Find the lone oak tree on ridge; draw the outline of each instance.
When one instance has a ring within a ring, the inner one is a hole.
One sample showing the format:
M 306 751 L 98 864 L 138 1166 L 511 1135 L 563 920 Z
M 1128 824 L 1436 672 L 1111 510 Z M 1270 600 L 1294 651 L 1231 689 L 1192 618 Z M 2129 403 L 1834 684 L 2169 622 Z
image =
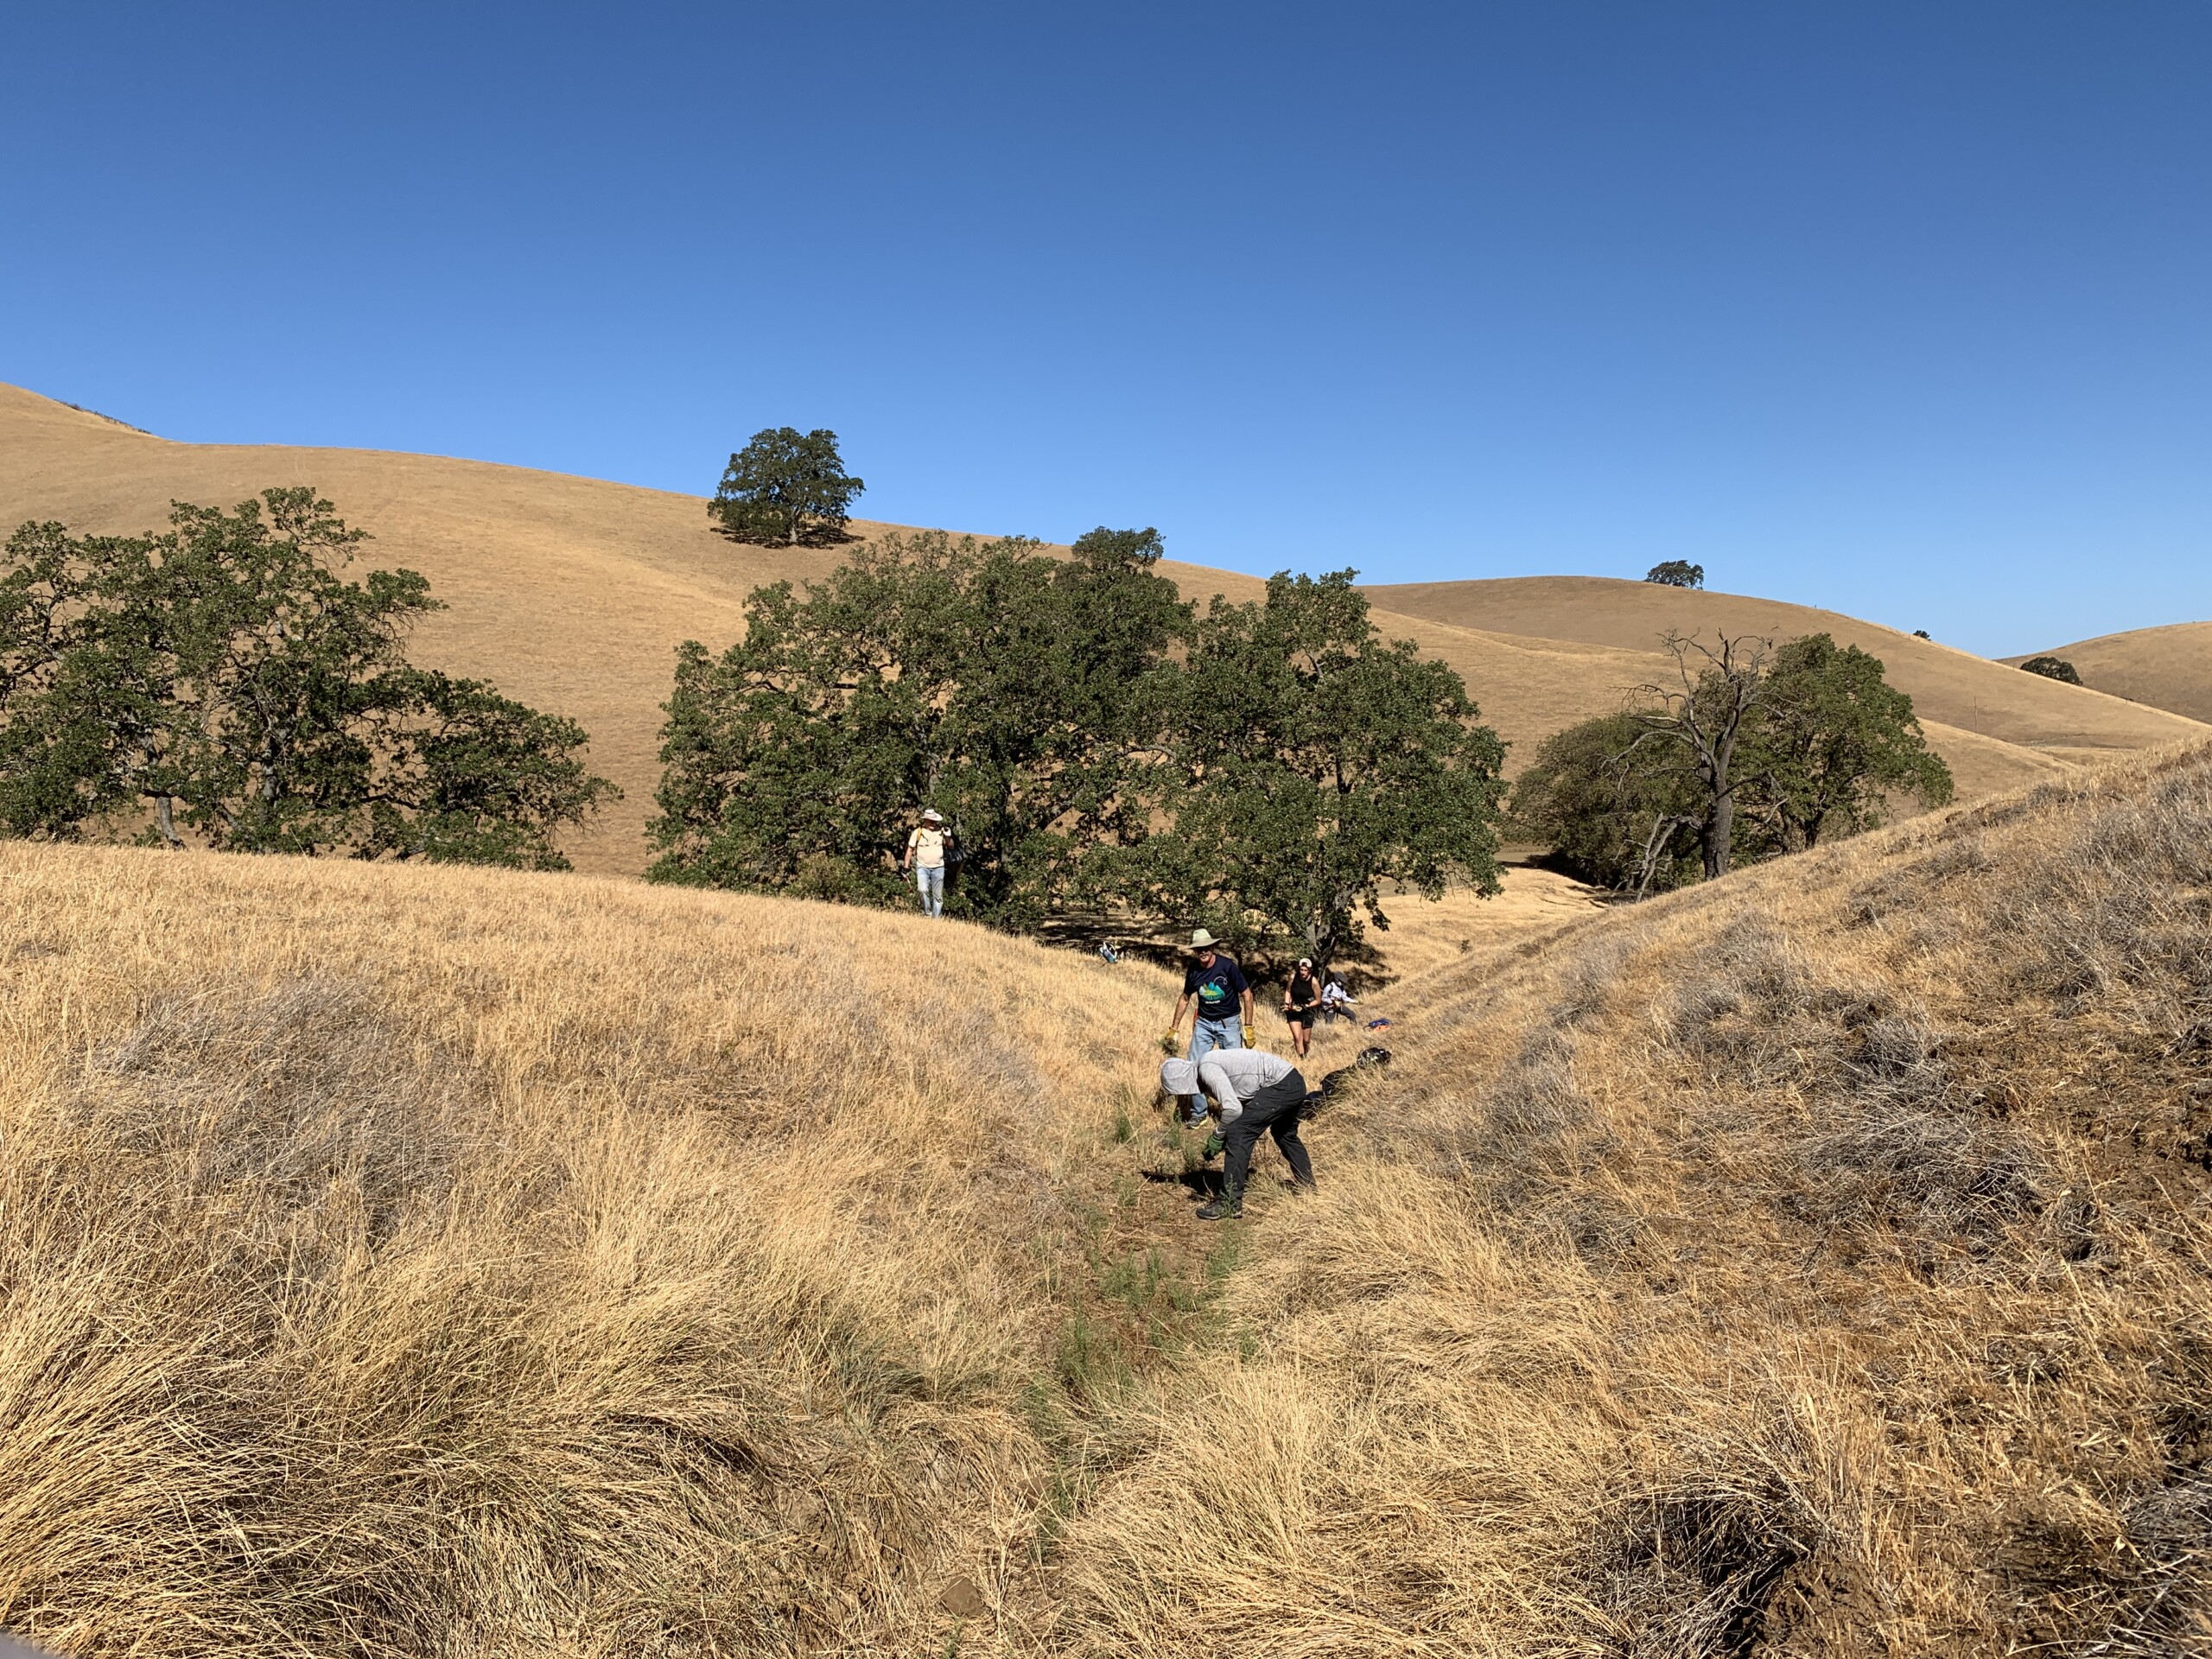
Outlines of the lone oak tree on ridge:
M 865 491 L 863 480 L 845 473 L 834 432 L 822 428 L 803 435 L 794 429 L 785 427 L 759 431 L 741 451 L 734 454 L 708 510 L 733 539 L 760 543 L 839 541 L 843 539 L 850 503 Z

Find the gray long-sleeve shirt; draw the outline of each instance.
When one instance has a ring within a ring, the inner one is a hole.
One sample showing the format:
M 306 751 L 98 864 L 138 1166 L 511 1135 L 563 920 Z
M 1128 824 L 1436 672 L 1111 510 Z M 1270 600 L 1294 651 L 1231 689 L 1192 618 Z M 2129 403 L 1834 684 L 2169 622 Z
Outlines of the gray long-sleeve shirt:
M 1282 1080 L 1297 1068 L 1272 1052 L 1255 1048 L 1212 1049 L 1198 1063 L 1200 1087 L 1211 1095 L 1219 1106 L 1221 1121 L 1224 1128 L 1241 1116 L 1244 1103 L 1263 1088 Z

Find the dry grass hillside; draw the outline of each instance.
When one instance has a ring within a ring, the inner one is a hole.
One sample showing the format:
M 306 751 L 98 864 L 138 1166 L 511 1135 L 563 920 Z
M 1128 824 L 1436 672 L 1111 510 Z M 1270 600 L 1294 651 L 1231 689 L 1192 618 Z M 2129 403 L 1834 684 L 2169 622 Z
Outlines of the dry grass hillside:
M 626 798 L 566 843 L 581 870 L 635 874 L 647 861 L 642 830 L 658 777 L 658 734 L 677 643 L 691 637 L 719 647 L 741 632 L 744 594 L 761 582 L 821 575 L 836 552 L 736 546 L 711 532 L 701 498 L 478 462 L 372 451 L 173 443 L 16 388 L 0 386 L 0 530 L 29 519 L 59 519 L 82 531 L 130 532 L 160 526 L 173 499 L 226 506 L 273 484 L 312 484 L 374 537 L 367 558 L 421 569 L 451 608 L 423 625 L 418 655 L 431 664 L 491 679 L 523 701 L 577 717 L 593 735 L 592 764 L 624 787 Z M 2149 747 L 2202 731 L 2191 721 L 2010 673 L 1979 659 L 1823 613 L 1628 583 L 1562 579 L 1375 589 L 1379 626 L 1454 664 L 1521 761 L 1553 730 L 1613 708 L 1668 667 L 1655 648 L 1667 626 L 1825 628 L 1876 647 L 1910 690 L 1968 798 L 2064 773 L 2081 755 Z M 1187 594 L 1253 598 L 1262 586 L 1252 578 L 1188 565 L 1169 566 Z M 1503 594 L 1547 595 L 1503 604 Z M 889 527 L 856 523 L 859 535 Z
M 2094 689 L 2202 721 L 2212 722 L 2212 622 L 2190 622 L 2127 632 L 2096 638 L 2028 654 L 2056 656 L 2073 664 L 2087 684 Z M 2025 656 L 2005 659 L 2015 665 L 2028 659 Z
M 1191 1218 L 1185 1160 L 1146 1096 L 1172 981 L 916 918 L 577 877 L 0 844 L 0 1619 L 73 1655 L 815 1655 L 1497 1656 L 2194 1655 L 2212 1639 L 2212 759 L 2201 750 L 1943 814 L 1629 909 L 1534 886 L 1492 937 L 1464 898 L 1401 918 L 1415 972 L 1376 995 L 1397 1060 L 1338 1096 L 1308 1130 L 1323 1191 L 1295 1200 L 1263 1157 L 1244 1224 L 1210 1231 Z M 1359 1038 L 1333 1031 L 1313 1071 L 1342 1063 Z
M 1917 713 L 1942 746 L 1939 727 L 1967 732 L 2062 762 L 2102 759 L 2207 735 L 2197 721 L 2095 691 L 2022 675 L 1988 659 L 1841 613 L 1773 601 L 1608 578 L 1559 576 L 1381 586 L 1367 590 L 1376 606 L 1447 624 L 1623 650 L 1652 651 L 1662 632 L 1751 634 L 1782 639 L 1822 631 L 1882 658 L 1891 681 L 1912 695 Z
M 1314 1128 L 1326 1186 L 1314 1205 L 1261 1219 L 1218 1310 L 1234 1334 L 1123 1400 L 1093 1446 L 1096 1496 L 1065 1536 L 1065 1626 L 1096 1655 L 2179 1656 L 2212 1653 L 2212 760 L 2201 749 L 1949 813 L 1569 927 L 1530 946 L 1442 971 L 1402 1013 L 1392 1071 Z

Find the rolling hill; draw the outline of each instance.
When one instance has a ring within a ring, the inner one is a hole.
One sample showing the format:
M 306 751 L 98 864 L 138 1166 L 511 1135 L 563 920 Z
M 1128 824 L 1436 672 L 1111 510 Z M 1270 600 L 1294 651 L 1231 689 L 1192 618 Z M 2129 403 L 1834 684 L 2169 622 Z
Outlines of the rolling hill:
M 2003 660 L 2014 666 L 2033 656 L 2053 655 L 2073 664 L 2087 684 L 2096 690 L 2202 721 L 2212 721 L 2212 621 L 2175 624 L 2107 635 Z
M 175 443 L 18 388 L 0 386 L 0 529 L 30 519 L 57 519 L 80 531 L 130 532 L 161 526 L 173 499 L 226 506 L 274 485 L 311 484 L 372 537 L 366 559 L 420 569 L 450 608 L 424 622 L 416 637 L 420 661 L 492 681 L 524 702 L 578 718 L 592 735 L 592 764 L 622 786 L 626 798 L 565 844 L 580 870 L 634 874 L 647 861 L 642 832 L 658 776 L 658 734 L 677 643 L 695 637 L 717 648 L 740 634 L 745 594 L 761 582 L 815 577 L 830 568 L 836 551 L 735 546 L 711 531 L 702 498 L 480 462 L 377 451 Z M 2065 773 L 2075 761 L 2177 741 L 2205 731 L 2195 721 L 2031 677 L 1846 617 L 1764 601 L 1583 577 L 1371 588 L 1377 626 L 1454 664 L 1520 764 L 1550 731 L 1611 708 L 1668 670 L 1657 640 L 1668 627 L 1802 632 L 1821 627 L 1876 650 L 1909 691 L 1968 798 Z M 1263 585 L 1251 577 L 1171 562 L 1166 569 L 1192 596 L 1255 597 Z M 856 535 L 892 527 L 856 520 Z
M 1751 634 L 1780 639 L 1822 631 L 1882 658 L 1890 681 L 1912 695 L 1921 719 L 2063 761 L 2099 759 L 2205 734 L 2195 720 L 2034 677 L 2016 677 L 2006 666 L 1916 636 L 1834 612 L 1768 600 L 1607 578 L 1561 576 L 1380 586 L 1367 589 L 1377 607 L 1452 626 L 1629 650 L 1649 650 L 1663 632 Z

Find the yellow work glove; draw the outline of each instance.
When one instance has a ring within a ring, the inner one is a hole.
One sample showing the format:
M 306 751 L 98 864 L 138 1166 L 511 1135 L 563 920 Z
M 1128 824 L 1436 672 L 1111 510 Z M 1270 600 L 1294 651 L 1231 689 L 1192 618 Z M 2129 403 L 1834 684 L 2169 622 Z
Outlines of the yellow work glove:
M 1163 1053 L 1172 1057 L 1176 1053 L 1179 1046 L 1177 1031 L 1172 1028 L 1162 1033 L 1160 1041 L 1160 1046 Z

